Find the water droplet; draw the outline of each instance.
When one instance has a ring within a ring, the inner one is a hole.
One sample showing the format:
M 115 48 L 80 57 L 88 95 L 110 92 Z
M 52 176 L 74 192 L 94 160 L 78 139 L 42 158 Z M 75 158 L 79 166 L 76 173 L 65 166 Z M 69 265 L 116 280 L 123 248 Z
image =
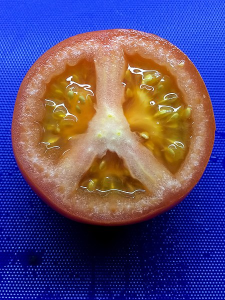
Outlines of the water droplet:
M 26 269 L 30 266 L 36 267 L 37 266 L 42 264 L 43 257 L 44 253 L 44 251 L 38 252 L 34 251 L 30 250 L 32 251 L 22 252 L 17 254 L 17 256 L 22 266 Z

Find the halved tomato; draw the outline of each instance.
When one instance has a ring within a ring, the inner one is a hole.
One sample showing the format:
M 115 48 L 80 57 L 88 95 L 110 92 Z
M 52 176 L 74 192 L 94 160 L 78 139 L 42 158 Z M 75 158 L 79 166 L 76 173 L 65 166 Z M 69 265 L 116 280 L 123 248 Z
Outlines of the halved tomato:
M 24 177 L 36 193 L 54 209 L 69 218 L 86 223 L 102 225 L 117 225 L 130 224 L 151 218 L 169 209 L 181 201 L 194 187 L 204 172 L 212 150 L 214 140 L 215 124 L 212 106 L 206 87 L 198 71 L 184 53 L 164 39 L 154 35 L 132 30 L 110 30 L 83 34 L 72 37 L 58 44 L 44 54 L 31 68 L 22 82 L 16 101 L 12 126 L 12 139 L 15 156 L 19 167 Z

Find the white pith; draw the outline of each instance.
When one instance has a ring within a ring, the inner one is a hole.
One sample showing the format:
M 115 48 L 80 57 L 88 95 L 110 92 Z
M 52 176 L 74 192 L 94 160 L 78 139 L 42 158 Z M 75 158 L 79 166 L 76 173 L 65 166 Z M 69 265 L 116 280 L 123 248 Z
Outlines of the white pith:
M 194 81 L 185 70 L 185 62 L 175 59 L 172 51 L 165 53 L 158 45 L 157 38 L 148 42 L 134 37 L 127 38 L 122 35 L 111 40 L 110 45 L 104 46 L 96 41 L 91 40 L 65 48 L 59 52 L 56 59 L 49 59 L 42 67 L 40 74 L 33 77 L 26 91 L 26 102 L 21 104 L 21 114 L 20 125 L 22 129 L 20 146 L 28 168 L 34 178 L 40 179 L 41 172 L 41 183 L 46 184 L 46 195 L 55 198 L 59 206 L 63 204 L 70 210 L 86 211 L 87 214 L 100 216 L 105 219 L 112 215 L 112 206 L 114 216 L 125 212 L 132 213 L 141 212 L 157 205 L 161 202 L 165 194 L 172 190 L 176 193 L 189 183 L 192 178 L 193 170 L 199 167 L 202 159 L 202 149 L 205 144 L 205 135 L 206 125 L 208 121 L 202 103 L 204 96 L 196 93 L 197 88 Z M 153 155 L 148 149 L 141 145 L 135 134 L 131 132 L 129 125 L 124 115 L 122 105 L 124 97 L 124 87 L 122 83 L 126 66 L 124 53 L 131 55 L 138 53 L 144 58 L 153 60 L 159 64 L 169 66 L 169 71 L 177 78 L 177 82 L 186 102 L 192 109 L 193 120 L 197 114 L 198 118 L 202 118 L 198 124 L 192 123 L 194 133 L 191 139 L 189 152 L 184 163 L 176 174 L 172 175 Z M 58 161 L 50 160 L 43 154 L 43 148 L 39 147 L 41 133 L 37 121 L 40 121 L 44 113 L 43 97 L 46 84 L 57 74 L 61 74 L 67 65 L 75 65 L 83 58 L 94 60 L 96 71 L 96 114 L 89 123 L 87 132 L 76 137 L 68 142 L 68 151 Z M 124 161 L 133 177 L 138 179 L 150 192 L 134 199 L 125 198 L 116 194 L 108 198 L 98 198 L 97 206 L 94 197 L 90 198 L 88 193 L 77 192 L 77 187 L 82 176 L 89 168 L 96 156 L 103 156 L 107 150 L 117 153 Z M 48 190 L 49 182 L 54 185 L 54 189 Z

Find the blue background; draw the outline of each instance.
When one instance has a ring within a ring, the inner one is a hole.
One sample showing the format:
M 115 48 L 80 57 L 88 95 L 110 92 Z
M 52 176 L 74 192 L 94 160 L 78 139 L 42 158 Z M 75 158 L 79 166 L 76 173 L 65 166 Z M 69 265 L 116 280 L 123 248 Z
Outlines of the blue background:
M 166 299 L 225 299 L 225 244 L 225 183 L 225 72 L 224 47 L 225 41 L 224 10 L 224 0 L 188 1 L 179 0 L 171 1 L 134 1 L 130 0 L 112 1 L 102 1 L 84 0 L 80 1 L 8 0 L 0 0 L 0 124 L 1 128 L 0 169 L 0 299 Z M 131 28 L 153 33 L 167 39 L 184 51 L 198 68 L 206 84 L 213 103 L 217 127 L 214 150 L 206 170 L 200 182 L 182 203 L 170 211 L 149 221 L 131 226 L 114 228 L 103 228 L 76 223 L 61 216 L 45 205 L 32 191 L 21 176 L 12 153 L 10 130 L 14 104 L 19 87 L 27 71 L 38 57 L 55 44 L 68 37 L 84 32 L 111 28 Z

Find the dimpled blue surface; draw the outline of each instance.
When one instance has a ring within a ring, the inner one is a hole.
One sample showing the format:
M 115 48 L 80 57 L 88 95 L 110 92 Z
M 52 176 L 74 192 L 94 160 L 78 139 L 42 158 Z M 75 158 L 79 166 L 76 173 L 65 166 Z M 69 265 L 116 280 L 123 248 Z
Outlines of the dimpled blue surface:
M 0 299 L 164 299 L 225 299 L 225 248 L 224 244 L 225 234 L 225 183 L 225 74 L 224 47 L 225 40 L 224 21 L 224 0 L 188 1 L 179 0 L 173 1 L 126 1 L 97 1 L 89 0 L 77 1 L 17 0 L 0 0 L 0 7 L 0 125 L 1 129 L 0 170 Z M 198 68 L 206 84 L 213 103 L 217 127 L 214 150 L 206 170 L 201 180 L 188 197 L 180 204 L 170 211 L 149 221 L 131 226 L 114 228 L 102 228 L 80 224 L 67 219 L 52 210 L 39 199 L 25 182 L 15 162 L 12 150 L 10 132 L 14 104 L 19 87 L 27 71 L 38 57 L 55 44 L 71 36 L 84 32 L 112 28 L 130 28 L 153 33 L 167 39 L 184 51 Z

